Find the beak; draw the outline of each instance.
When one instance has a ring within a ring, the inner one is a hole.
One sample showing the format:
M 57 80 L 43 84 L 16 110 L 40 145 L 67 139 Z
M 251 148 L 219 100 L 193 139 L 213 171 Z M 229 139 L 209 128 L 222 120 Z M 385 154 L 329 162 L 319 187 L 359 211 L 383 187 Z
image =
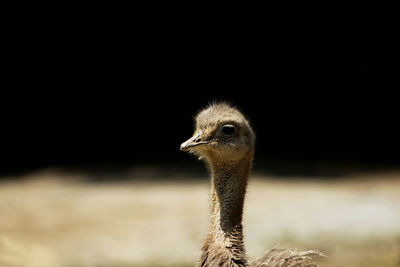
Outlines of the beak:
M 182 151 L 186 151 L 190 148 L 203 144 L 206 144 L 210 142 L 208 141 L 202 141 L 201 137 L 201 132 L 197 132 L 189 139 L 183 143 L 181 144 L 180 149 Z

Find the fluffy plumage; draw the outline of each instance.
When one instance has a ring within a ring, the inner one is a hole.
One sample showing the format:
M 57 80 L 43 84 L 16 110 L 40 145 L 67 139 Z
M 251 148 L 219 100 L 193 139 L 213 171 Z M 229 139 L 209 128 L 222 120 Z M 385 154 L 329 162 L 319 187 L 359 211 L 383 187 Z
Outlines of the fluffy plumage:
M 322 254 L 316 251 L 310 251 L 300 252 L 282 249 L 273 249 L 269 251 L 249 266 L 244 249 L 242 225 L 243 207 L 249 173 L 252 165 L 254 151 L 255 135 L 247 119 L 239 110 L 226 103 L 213 103 L 198 113 L 195 119 L 195 130 L 193 136 L 181 145 L 181 150 L 192 153 L 205 161 L 209 168 L 211 181 L 210 214 L 210 221 L 207 236 L 202 248 L 202 253 L 197 266 L 206 267 L 214 266 L 239 267 L 296 267 L 318 266 L 311 261 L 311 256 L 321 256 Z

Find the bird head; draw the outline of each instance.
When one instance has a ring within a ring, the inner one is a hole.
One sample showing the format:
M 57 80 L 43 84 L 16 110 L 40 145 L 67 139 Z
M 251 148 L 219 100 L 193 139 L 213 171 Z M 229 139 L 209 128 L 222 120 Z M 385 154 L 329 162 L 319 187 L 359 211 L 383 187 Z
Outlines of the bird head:
M 205 159 L 210 162 L 217 161 L 236 161 L 241 159 L 253 152 L 254 146 L 255 136 L 252 129 L 243 114 L 235 108 L 225 103 L 215 103 L 210 105 L 206 108 L 199 112 L 195 118 L 195 128 L 193 136 L 180 145 L 180 149 L 197 155 L 201 159 Z

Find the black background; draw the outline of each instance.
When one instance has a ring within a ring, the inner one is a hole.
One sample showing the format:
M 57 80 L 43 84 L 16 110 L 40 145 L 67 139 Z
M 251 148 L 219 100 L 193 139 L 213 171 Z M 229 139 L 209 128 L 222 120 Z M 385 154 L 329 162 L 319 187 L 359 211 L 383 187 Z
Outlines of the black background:
M 48 19 L 33 25 L 23 24 L 13 34 L 16 38 L 9 42 L 10 47 L 1 106 L 1 174 L 19 173 L 43 167 L 78 165 L 85 166 L 159 164 L 170 164 L 190 161 L 186 155 L 178 151 L 179 145 L 192 134 L 194 114 L 212 100 L 228 100 L 248 115 L 257 135 L 257 157 L 263 162 L 284 163 L 285 168 L 290 168 L 291 164 L 308 164 L 312 166 L 317 162 L 395 167 L 400 165 L 398 118 L 399 63 L 393 33 L 357 26 L 348 28 L 324 27 L 290 24 L 233 25 L 229 24 L 207 25 L 162 17 L 159 21 L 122 19 L 116 22 L 91 20 L 76 24 L 58 22 L 53 24 Z

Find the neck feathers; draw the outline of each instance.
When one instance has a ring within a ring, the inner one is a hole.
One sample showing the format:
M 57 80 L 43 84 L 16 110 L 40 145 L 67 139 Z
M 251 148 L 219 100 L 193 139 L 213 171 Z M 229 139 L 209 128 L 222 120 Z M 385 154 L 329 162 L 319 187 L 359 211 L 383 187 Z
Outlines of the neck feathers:
M 202 255 L 198 266 L 244 266 L 248 266 L 245 254 L 243 239 L 242 223 L 243 207 L 247 184 L 248 175 L 251 167 L 252 159 L 252 152 L 244 158 L 238 161 L 228 161 L 210 163 L 211 181 L 211 200 L 210 221 L 208 235 L 202 249 Z

